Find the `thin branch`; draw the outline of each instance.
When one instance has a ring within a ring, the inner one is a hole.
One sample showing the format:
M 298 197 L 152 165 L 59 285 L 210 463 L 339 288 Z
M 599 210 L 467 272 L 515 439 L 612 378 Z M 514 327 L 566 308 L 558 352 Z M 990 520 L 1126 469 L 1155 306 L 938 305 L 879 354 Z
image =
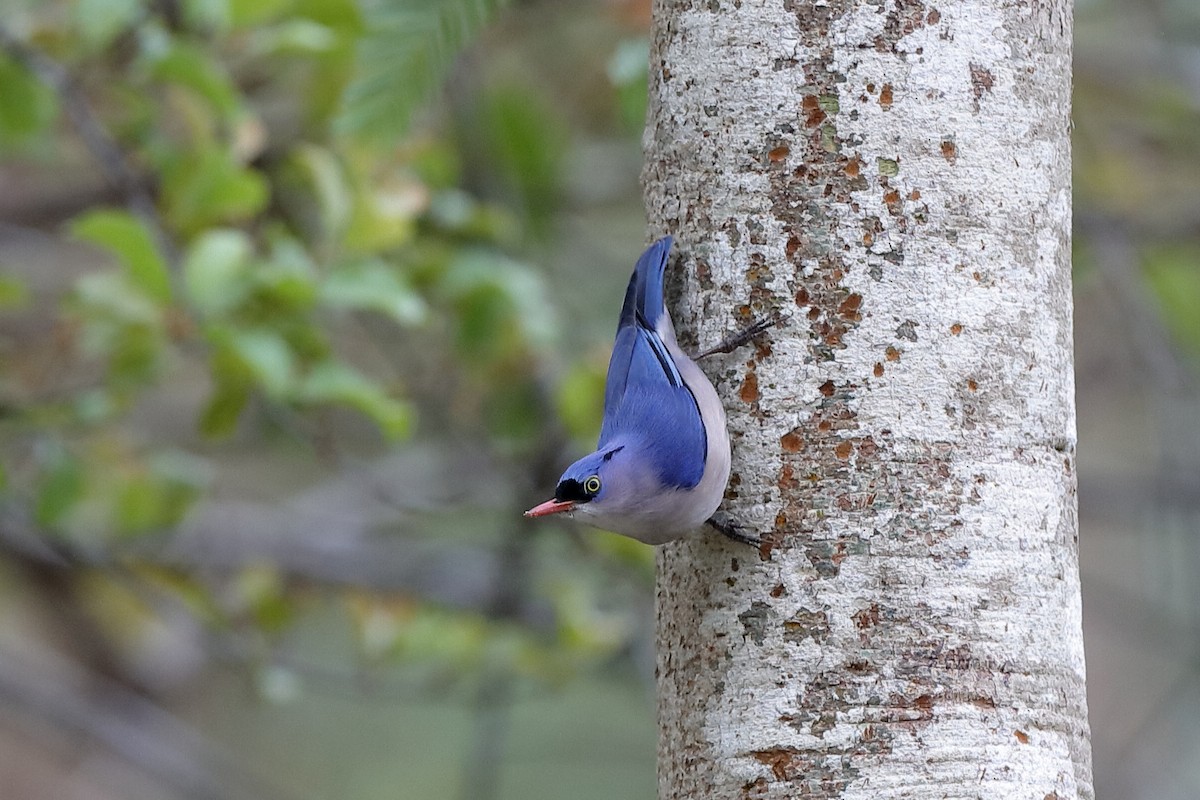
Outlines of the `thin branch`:
M 178 263 L 178 250 L 168 232 L 145 180 L 133 166 L 115 139 L 109 132 L 69 72 L 60 64 L 24 42 L 0 22 L 0 50 L 26 69 L 56 94 L 74 129 L 99 166 L 107 182 L 124 198 L 130 210 L 146 224 L 170 263 Z

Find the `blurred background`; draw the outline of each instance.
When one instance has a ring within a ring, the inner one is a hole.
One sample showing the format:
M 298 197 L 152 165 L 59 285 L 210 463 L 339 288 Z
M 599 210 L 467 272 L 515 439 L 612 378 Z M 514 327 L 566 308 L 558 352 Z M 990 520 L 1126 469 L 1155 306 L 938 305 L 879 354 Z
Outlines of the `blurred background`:
M 613 317 L 645 232 L 639 182 L 649 0 L 0 0 L 0 794 L 7 800 L 526 798 L 654 797 L 652 549 L 617 537 L 519 517 L 594 440 Z M 1075 76 L 1075 275 L 1082 572 L 1097 797 L 1200 798 L 1200 390 L 1200 5 L 1193 0 L 1077 0 Z

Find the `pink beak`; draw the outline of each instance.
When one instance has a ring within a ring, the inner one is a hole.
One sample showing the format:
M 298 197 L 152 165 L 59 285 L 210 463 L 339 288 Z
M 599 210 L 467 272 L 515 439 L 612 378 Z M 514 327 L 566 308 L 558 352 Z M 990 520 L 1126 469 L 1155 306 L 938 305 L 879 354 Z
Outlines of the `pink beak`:
M 562 501 L 551 499 L 540 504 L 524 512 L 524 516 L 529 517 L 539 517 L 569 511 L 574 507 L 575 501 Z

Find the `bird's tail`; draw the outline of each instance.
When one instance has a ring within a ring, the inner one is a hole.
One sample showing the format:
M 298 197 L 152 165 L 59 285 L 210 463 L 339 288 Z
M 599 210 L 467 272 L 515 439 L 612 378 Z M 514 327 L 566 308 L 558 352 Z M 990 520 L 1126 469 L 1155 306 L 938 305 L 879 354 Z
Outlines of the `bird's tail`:
M 655 330 L 665 310 L 663 286 L 666 263 L 673 241 L 672 237 L 668 235 L 659 239 L 642 254 L 636 265 L 628 286 L 618 326 L 618 330 L 637 321 L 644 327 L 650 330 Z

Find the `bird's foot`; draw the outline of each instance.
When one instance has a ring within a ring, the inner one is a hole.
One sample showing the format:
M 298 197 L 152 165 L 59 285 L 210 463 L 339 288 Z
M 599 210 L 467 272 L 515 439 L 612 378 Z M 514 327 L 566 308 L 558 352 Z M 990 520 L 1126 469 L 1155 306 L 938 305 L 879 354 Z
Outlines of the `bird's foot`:
M 767 330 L 783 321 L 784 317 L 778 313 L 772 316 L 758 319 L 745 329 L 726 338 L 716 345 L 698 354 L 695 359 L 701 359 L 717 353 L 730 353 L 755 339 Z
M 705 522 L 710 526 L 724 535 L 733 541 L 749 545 L 757 548 L 761 546 L 762 542 L 758 537 L 743 531 L 740 527 L 729 521 L 719 521 L 715 517 L 711 517 Z

